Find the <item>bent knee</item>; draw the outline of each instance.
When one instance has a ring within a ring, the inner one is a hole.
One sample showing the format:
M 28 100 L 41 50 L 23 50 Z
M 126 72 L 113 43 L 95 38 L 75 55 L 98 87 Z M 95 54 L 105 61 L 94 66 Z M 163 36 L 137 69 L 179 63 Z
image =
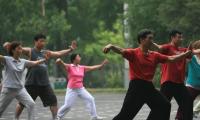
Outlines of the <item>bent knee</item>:
M 92 96 L 88 98 L 89 103 L 90 102 L 94 102 L 95 100 L 96 99 Z

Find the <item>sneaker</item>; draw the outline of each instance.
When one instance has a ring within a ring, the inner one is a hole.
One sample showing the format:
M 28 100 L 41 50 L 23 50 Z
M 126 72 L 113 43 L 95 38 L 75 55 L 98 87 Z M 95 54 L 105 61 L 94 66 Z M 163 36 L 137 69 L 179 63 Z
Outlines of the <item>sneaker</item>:
M 103 120 L 103 117 L 102 117 L 96 116 L 98 117 L 92 117 L 91 120 Z
M 193 118 L 198 118 L 199 116 L 199 112 L 195 112 L 194 110 L 193 114 Z
M 58 116 L 56 120 L 61 120 L 60 116 L 59 118 Z

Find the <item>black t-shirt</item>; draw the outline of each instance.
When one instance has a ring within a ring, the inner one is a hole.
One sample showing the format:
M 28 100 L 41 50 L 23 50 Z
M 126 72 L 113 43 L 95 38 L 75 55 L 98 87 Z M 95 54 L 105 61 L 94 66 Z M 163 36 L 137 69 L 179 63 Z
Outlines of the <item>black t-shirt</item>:
M 45 63 L 32 67 L 29 68 L 26 76 L 26 81 L 25 85 L 27 86 L 28 85 L 43 86 L 46 86 L 50 84 L 48 74 L 48 67 L 47 63 Z M 39 52 L 34 49 L 36 48 L 32 48 L 31 51 L 31 59 L 29 60 L 34 61 L 42 59 L 46 58 L 44 56 L 44 55 L 46 51 L 46 50 L 39 51 Z

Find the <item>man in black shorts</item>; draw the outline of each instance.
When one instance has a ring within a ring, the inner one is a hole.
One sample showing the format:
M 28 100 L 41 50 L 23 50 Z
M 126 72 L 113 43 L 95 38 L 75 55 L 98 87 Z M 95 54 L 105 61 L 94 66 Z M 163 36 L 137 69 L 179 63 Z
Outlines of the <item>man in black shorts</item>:
M 45 63 L 28 69 L 28 71 L 26 77 L 26 81 L 25 85 L 26 89 L 34 101 L 39 96 L 41 99 L 43 103 L 44 107 L 50 106 L 50 108 L 52 115 L 53 120 L 57 119 L 56 118 L 58 108 L 57 105 L 57 99 L 52 88 L 51 88 L 48 75 L 48 67 L 47 63 Z M 66 55 L 75 49 L 76 47 L 77 46 L 75 41 L 73 41 L 69 49 L 58 51 L 42 50 L 44 49 L 46 36 L 43 35 L 43 34 L 39 34 L 34 37 L 34 48 L 23 48 L 23 54 L 29 57 L 32 61 L 45 58 L 45 55 L 48 55 L 49 58 L 55 58 L 60 57 Z M 18 120 L 21 113 L 24 107 L 22 104 L 17 104 L 16 109 L 15 119 Z

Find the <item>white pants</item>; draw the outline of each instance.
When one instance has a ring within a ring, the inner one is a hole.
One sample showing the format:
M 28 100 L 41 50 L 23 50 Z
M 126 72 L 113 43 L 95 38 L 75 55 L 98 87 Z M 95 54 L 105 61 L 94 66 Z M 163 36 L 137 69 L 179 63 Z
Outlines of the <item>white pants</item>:
M 194 106 L 193 110 L 194 112 L 199 113 L 200 111 L 200 101 Z
M 67 88 L 65 99 L 64 105 L 60 107 L 58 111 L 58 115 L 57 116 L 61 118 L 63 118 L 63 117 L 66 113 L 70 111 L 70 109 L 74 103 L 77 97 L 79 97 L 84 100 L 87 106 L 87 107 L 89 110 L 92 117 L 96 117 L 97 116 L 95 103 L 94 98 L 87 90 L 83 87 L 84 88 L 74 89 Z
M 2 88 L 1 94 L 0 97 L 0 117 L 1 117 L 3 113 L 8 106 L 12 101 L 15 98 L 27 108 L 28 114 L 28 120 L 34 120 L 34 107 L 35 103 L 31 97 L 28 93 L 25 88 L 20 89 L 10 88 Z

